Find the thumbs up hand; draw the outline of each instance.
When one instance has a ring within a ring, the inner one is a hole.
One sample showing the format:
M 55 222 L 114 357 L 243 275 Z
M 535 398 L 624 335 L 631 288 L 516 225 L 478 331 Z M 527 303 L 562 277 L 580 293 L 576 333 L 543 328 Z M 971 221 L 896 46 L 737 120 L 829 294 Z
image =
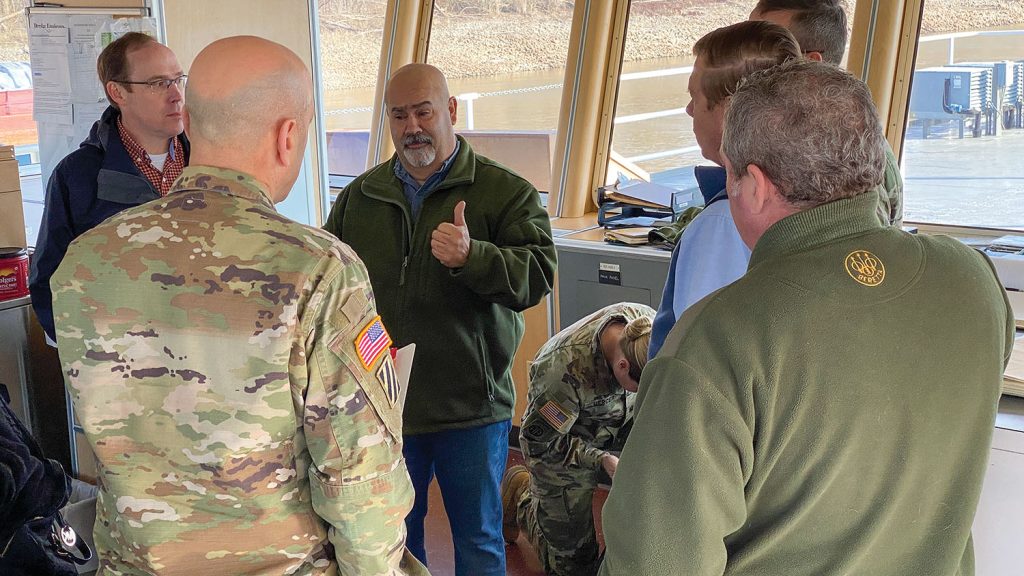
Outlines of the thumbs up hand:
M 432 233 L 431 240 L 431 250 L 433 255 L 445 266 L 449 268 L 461 268 L 467 262 L 470 249 L 470 237 L 465 218 L 466 201 L 459 201 L 454 210 L 453 223 L 442 222 Z

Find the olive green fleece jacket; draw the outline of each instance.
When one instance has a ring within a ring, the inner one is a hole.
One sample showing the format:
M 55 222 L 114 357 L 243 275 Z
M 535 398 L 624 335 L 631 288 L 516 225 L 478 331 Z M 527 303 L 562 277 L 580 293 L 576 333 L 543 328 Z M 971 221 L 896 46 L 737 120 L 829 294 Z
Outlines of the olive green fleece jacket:
M 756 244 L 745 277 L 696 303 L 681 317 L 657 357 L 646 366 L 638 393 L 634 427 L 625 445 L 603 517 L 607 551 L 601 575 L 887 576 L 973 574 L 971 527 L 987 462 L 1004 367 L 1013 344 L 1013 316 L 996 275 L 986 257 L 949 237 L 912 235 L 878 223 L 875 192 L 805 210 L 775 223 Z
M 460 148 L 447 176 L 425 200 L 418 221 L 414 221 L 400 182 L 393 171 L 397 156 L 359 176 L 341 192 L 324 227 L 354 249 L 368 269 L 378 311 L 396 346 L 417 344 L 404 410 L 404 434 L 415 434 L 484 425 L 512 418 L 515 394 L 510 368 L 524 329 L 521 312 L 541 301 L 553 287 L 556 259 L 548 215 L 541 204 L 538 192 L 529 182 L 494 161 L 475 154 L 469 144 L 459 136 Z M 465 217 L 472 243 L 466 266 L 453 270 L 444 266 L 431 254 L 430 235 L 443 222 L 452 222 L 456 203 L 465 200 Z

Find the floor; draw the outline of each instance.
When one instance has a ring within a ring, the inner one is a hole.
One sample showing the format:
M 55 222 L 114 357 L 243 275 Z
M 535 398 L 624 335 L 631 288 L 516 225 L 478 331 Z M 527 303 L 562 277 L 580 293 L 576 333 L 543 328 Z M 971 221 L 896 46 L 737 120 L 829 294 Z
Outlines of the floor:
M 454 560 L 450 529 L 436 481 L 431 486 L 429 497 L 429 511 L 426 522 L 426 547 L 428 556 L 430 573 L 434 576 L 454 576 Z M 544 576 L 543 568 L 531 545 L 527 541 L 522 533 L 517 542 L 506 546 L 507 576 Z M 600 512 L 607 495 L 607 489 L 599 488 L 595 494 L 594 505 L 598 539 L 603 545 L 603 538 L 600 525 Z M 522 463 L 521 455 L 513 449 L 509 457 L 509 466 Z

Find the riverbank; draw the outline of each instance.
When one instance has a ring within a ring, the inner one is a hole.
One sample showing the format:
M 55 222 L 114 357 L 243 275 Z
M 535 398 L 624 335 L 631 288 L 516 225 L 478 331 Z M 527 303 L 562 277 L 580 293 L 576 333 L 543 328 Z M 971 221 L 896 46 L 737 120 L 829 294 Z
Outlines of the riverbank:
M 484 15 L 441 13 L 435 15 L 428 60 L 441 67 L 452 77 L 494 76 L 562 67 L 567 50 L 572 9 L 566 5 L 540 13 Z M 747 18 L 755 2 L 751 0 L 635 0 L 631 11 L 624 58 L 628 62 L 689 55 L 696 40 L 706 32 Z M 363 16 L 324 18 L 321 27 L 321 55 L 325 88 L 330 91 L 372 85 L 376 79 L 381 31 L 372 25 L 380 22 Z M 921 34 L 928 34 L 1024 25 L 1024 3 L 1016 0 L 927 0 Z M 854 0 L 845 0 L 844 4 L 852 20 Z M 1024 58 L 1024 40 L 1013 40 L 1019 47 L 1020 56 Z
M 532 5 L 544 5 L 544 10 L 534 8 L 526 13 L 474 13 L 470 11 L 438 10 L 434 16 L 429 61 L 440 66 L 452 77 L 496 76 L 563 67 L 567 50 L 572 11 L 571 2 L 536 2 Z M 755 0 L 633 0 L 624 58 L 629 62 L 689 55 L 693 43 L 709 30 L 745 19 Z M 323 2 L 320 31 L 324 88 L 329 91 L 370 86 L 376 82 L 382 32 L 384 0 L 350 2 L 348 11 L 331 10 L 332 1 Z M 1024 28 L 1024 2 L 1017 0 L 927 0 L 922 28 L 923 34 L 1017 26 Z M 0 15 L 0 61 L 28 61 L 25 16 L 13 12 Z M 1020 54 L 1014 57 L 1024 57 L 1024 40 L 1013 41 Z M 843 0 L 851 19 L 855 0 Z M 11 5 L 13 0 L 0 0 L 0 6 Z

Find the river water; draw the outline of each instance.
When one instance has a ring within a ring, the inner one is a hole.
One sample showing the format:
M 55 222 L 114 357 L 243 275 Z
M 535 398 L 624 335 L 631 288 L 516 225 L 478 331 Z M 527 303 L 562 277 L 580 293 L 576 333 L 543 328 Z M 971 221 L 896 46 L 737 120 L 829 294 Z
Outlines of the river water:
M 920 140 L 921 130 L 911 125 L 904 150 L 903 168 L 906 179 L 906 220 L 980 226 L 1024 228 L 1024 181 L 1020 161 L 1024 148 L 1024 131 L 1006 131 L 1004 135 L 958 140 L 956 130 L 936 127 L 929 140 Z M 474 130 L 554 130 L 557 125 L 564 69 L 552 69 L 547 71 L 487 77 L 450 79 L 451 94 L 480 93 L 484 95 L 473 102 Z M 668 150 L 685 150 L 669 157 L 636 161 L 637 165 L 650 172 L 705 162 L 696 148 L 689 116 L 679 113 L 670 116 L 636 122 L 615 124 L 611 149 L 625 157 L 634 158 Z M 678 73 L 667 76 L 628 80 L 620 84 L 616 117 L 684 108 L 688 102 L 686 87 L 688 74 Z M 330 92 L 325 97 L 328 130 L 367 129 L 371 112 L 351 110 L 370 106 L 374 96 L 372 87 Z M 1024 34 L 1011 36 L 979 37 L 956 40 L 955 61 L 1024 60 Z M 623 74 L 688 67 L 693 64 L 690 58 L 670 58 L 627 63 L 623 66 Z M 917 68 L 946 64 L 948 44 L 945 40 L 921 43 Z M 460 100 L 458 130 L 467 129 L 467 103 Z M 993 189 L 998 190 L 998 198 L 993 198 Z

